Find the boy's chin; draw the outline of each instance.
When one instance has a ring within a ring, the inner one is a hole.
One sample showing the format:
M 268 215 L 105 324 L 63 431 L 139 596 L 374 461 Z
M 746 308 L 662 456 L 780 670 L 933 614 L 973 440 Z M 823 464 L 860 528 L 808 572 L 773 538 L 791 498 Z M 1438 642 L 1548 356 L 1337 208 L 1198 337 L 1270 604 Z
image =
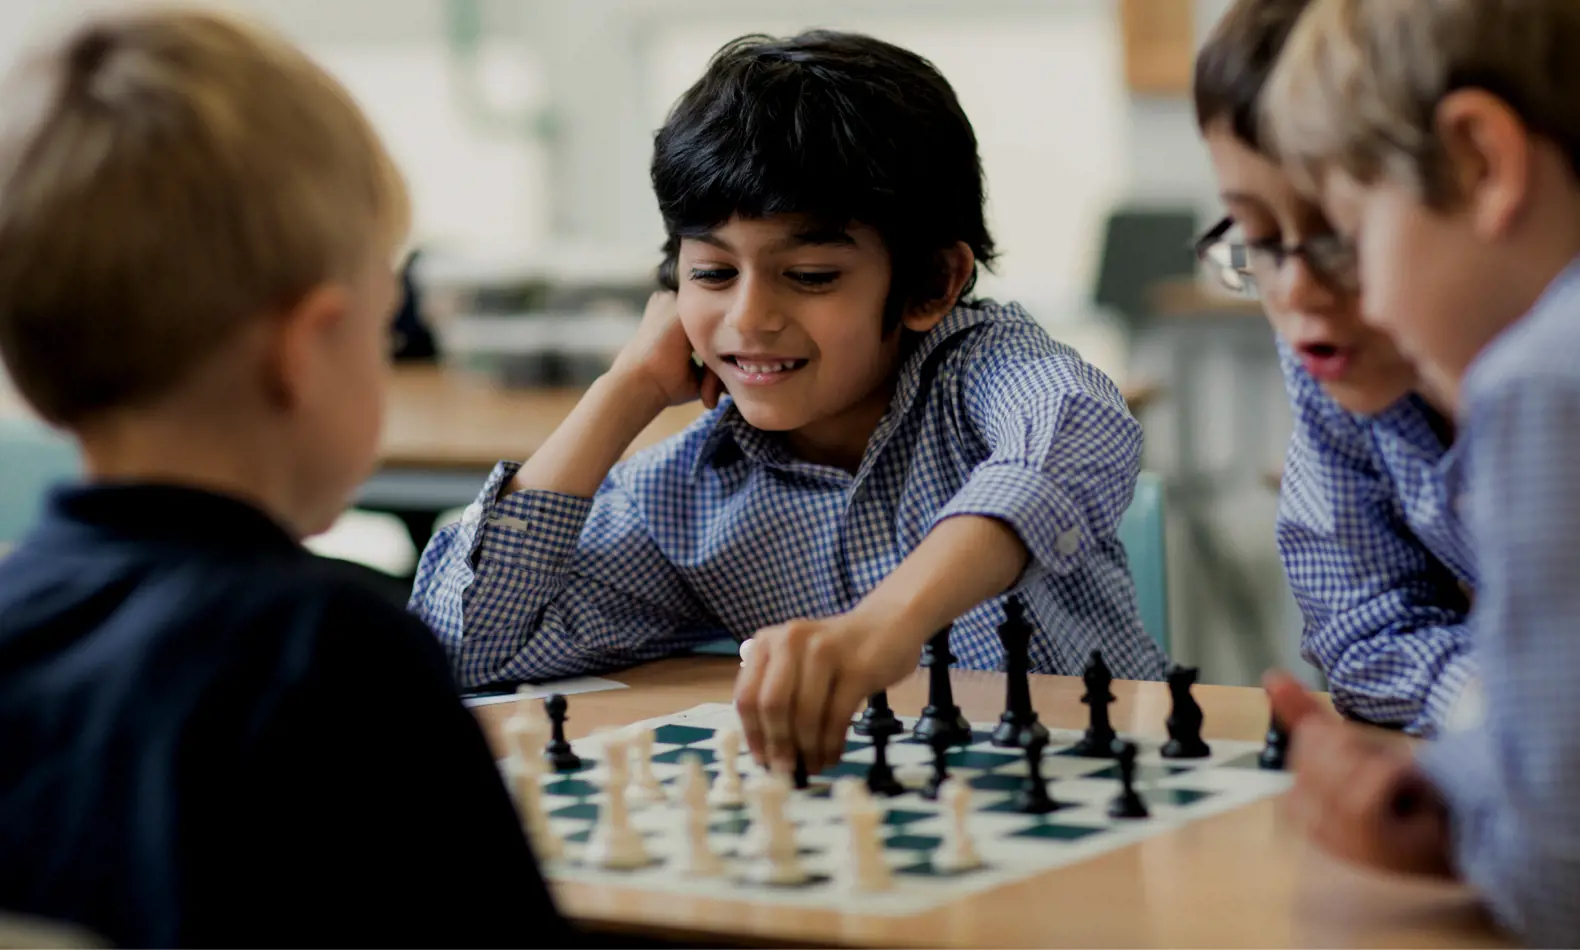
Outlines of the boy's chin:
M 738 395 L 732 394 L 734 404 L 744 420 L 751 426 L 760 430 L 774 432 L 787 432 L 803 427 L 810 421 L 804 408 L 763 404 L 750 398 L 743 399 Z

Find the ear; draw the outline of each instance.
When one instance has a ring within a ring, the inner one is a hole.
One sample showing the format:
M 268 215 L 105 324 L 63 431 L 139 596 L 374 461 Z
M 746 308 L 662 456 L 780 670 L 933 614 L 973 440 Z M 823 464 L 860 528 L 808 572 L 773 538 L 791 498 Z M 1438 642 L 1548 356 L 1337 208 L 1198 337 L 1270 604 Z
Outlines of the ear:
M 1530 199 L 1533 153 L 1527 129 L 1516 113 L 1501 99 L 1481 89 L 1461 89 L 1446 95 L 1436 108 L 1435 129 L 1445 149 L 1449 176 L 1478 236 L 1488 241 L 1503 237 Z
M 909 308 L 901 320 L 906 329 L 921 333 L 929 332 L 953 309 L 966 283 L 972 274 L 975 262 L 974 253 L 965 242 L 957 242 L 954 246 L 938 253 L 937 258 L 943 273 L 940 294 L 932 300 L 920 305 Z
M 311 289 L 294 304 L 273 316 L 270 356 L 265 365 L 265 385 L 272 399 L 280 408 L 289 409 L 302 405 L 322 383 L 326 373 L 334 373 L 334 336 L 343 329 L 349 314 L 350 298 L 345 288 L 337 285 L 323 284 Z

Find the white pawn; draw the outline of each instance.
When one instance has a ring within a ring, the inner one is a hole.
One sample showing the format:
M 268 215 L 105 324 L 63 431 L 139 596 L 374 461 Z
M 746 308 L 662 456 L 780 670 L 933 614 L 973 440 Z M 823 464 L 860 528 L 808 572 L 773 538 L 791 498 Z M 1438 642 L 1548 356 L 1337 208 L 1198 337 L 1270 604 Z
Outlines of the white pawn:
M 524 827 L 537 858 L 542 861 L 554 860 L 564 855 L 564 843 L 554 834 L 542 807 L 540 780 L 542 766 L 535 756 L 524 761 L 510 760 L 507 764 L 507 772 L 513 780 L 516 804 Z
M 719 773 L 710 791 L 708 800 L 711 805 L 724 806 L 738 806 L 744 802 L 742 780 L 739 768 L 739 760 L 741 737 L 739 731 L 728 729 L 717 734 L 716 753 L 719 769 Z
M 793 825 L 785 816 L 784 809 L 791 792 L 788 780 L 783 775 L 762 775 L 753 777 L 747 793 L 763 829 L 761 837 L 764 846 L 762 852 L 765 859 L 749 871 L 750 878 L 761 883 L 783 885 L 805 882 L 807 874 L 800 861 Z M 754 829 L 759 823 L 754 820 Z
M 630 757 L 634 764 L 629 797 L 630 801 L 637 804 L 665 803 L 668 797 L 662 784 L 653 771 L 652 759 L 655 736 L 652 727 L 635 728 L 630 741 Z
M 708 841 L 708 781 L 700 755 L 691 754 L 686 757 L 685 768 L 680 781 L 681 796 L 687 808 L 686 830 L 687 844 L 681 860 L 679 870 L 681 874 L 693 877 L 718 877 L 724 870 L 723 860 L 711 848 Z
M 969 786 L 957 779 L 946 779 L 940 786 L 938 798 L 950 811 L 950 821 L 944 830 L 943 840 L 932 856 L 931 863 L 935 869 L 948 873 L 962 872 L 980 867 L 983 862 L 976 849 L 967 825 L 971 794 Z
M 604 742 L 607 770 L 606 801 L 600 811 L 598 821 L 586 845 L 584 859 L 587 864 L 610 869 L 633 869 L 647 866 L 651 861 L 641 836 L 632 825 L 625 798 L 628 774 L 627 763 L 628 746 L 623 737 L 611 734 Z
M 893 885 L 892 873 L 884 858 L 880 833 L 882 810 L 870 797 L 853 798 L 845 814 L 848 846 L 842 868 L 847 886 L 856 891 L 873 892 L 890 890 Z
M 505 720 L 502 729 L 507 748 L 507 774 L 526 766 L 526 760 L 537 757 L 528 747 L 532 725 L 530 718 L 519 712 Z

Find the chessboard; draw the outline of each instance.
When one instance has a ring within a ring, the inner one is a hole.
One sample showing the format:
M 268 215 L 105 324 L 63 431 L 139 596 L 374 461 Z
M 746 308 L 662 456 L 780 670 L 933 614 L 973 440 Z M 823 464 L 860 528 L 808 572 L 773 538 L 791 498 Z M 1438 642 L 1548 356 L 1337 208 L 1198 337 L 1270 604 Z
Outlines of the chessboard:
M 741 728 L 734 706 L 715 703 L 634 724 L 632 730 L 653 729 L 651 770 L 670 792 L 668 802 L 630 806 L 630 822 L 641 835 L 652 863 L 632 870 L 608 870 L 580 860 L 605 803 L 608 769 L 603 752 L 604 733 L 574 742 L 581 763 L 575 770 L 539 774 L 541 811 L 563 854 L 543 864 L 550 879 L 732 900 L 891 916 L 910 915 L 1084 860 L 1284 791 L 1292 784 L 1288 773 L 1259 768 L 1260 743 L 1212 739 L 1210 756 L 1197 759 L 1164 759 L 1159 739 L 1127 736 L 1138 747 L 1134 785 L 1148 806 L 1148 818 L 1110 819 L 1109 805 L 1121 788 L 1115 760 L 1072 755 L 1080 731 L 1053 729 L 1041 760 L 1048 791 L 1058 806 L 1048 814 L 1022 814 L 1015 801 L 1029 771 L 1021 750 L 993 746 L 990 725 L 973 724 L 970 743 L 947 752 L 950 775 L 970 786 L 968 829 L 984 864 L 970 871 L 947 874 L 933 867 L 931 857 L 946 834 L 951 817 L 942 803 L 927 800 L 918 792 L 932 772 L 933 750 L 910 735 L 915 719 L 900 717 L 907 731 L 888 743 L 888 760 L 907 791 L 900 796 L 880 798 L 882 855 L 892 872 L 892 888 L 878 892 L 854 891 L 836 872 L 848 849 L 842 808 L 830 793 L 835 779 L 866 777 L 873 758 L 872 741 L 850 732 L 842 760 L 791 795 L 785 808 L 808 879 L 788 886 L 751 882 L 737 850 L 751 823 L 745 808 L 713 806 L 708 811 L 708 844 L 725 860 L 723 876 L 692 878 L 676 872 L 687 844 L 687 811 L 678 791 L 687 756 L 699 756 L 711 782 L 720 768 L 718 737 Z M 746 775 L 758 770 L 743 750 L 735 765 Z

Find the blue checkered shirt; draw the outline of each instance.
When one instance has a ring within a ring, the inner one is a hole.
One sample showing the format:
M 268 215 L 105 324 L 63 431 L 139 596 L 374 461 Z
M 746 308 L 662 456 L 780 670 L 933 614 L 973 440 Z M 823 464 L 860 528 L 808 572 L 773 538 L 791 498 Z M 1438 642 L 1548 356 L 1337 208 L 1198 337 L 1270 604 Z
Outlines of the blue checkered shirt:
M 439 531 L 421 558 L 411 605 L 448 646 L 464 685 L 535 680 L 607 670 L 670 654 L 727 633 L 739 638 L 790 619 L 824 617 L 848 611 L 893 570 L 941 520 L 962 514 L 993 517 L 1013 526 L 1034 559 L 1018 586 L 1037 628 L 1029 651 L 1034 671 L 1079 673 L 1091 649 L 1100 648 L 1118 677 L 1158 678 L 1166 660 L 1141 626 L 1124 550 L 1114 534 L 1137 477 L 1142 434 L 1113 382 L 1042 331 L 1018 306 L 983 303 L 959 307 L 907 352 L 899 370 L 895 394 L 855 474 L 793 458 L 774 435 L 750 427 L 728 400 L 678 435 L 616 466 L 592 499 L 531 490 L 494 500 L 517 466 L 501 462 L 460 524 Z M 963 668 L 995 669 L 1003 658 L 996 627 L 1003 617 L 1002 597 L 967 612 L 954 626 L 952 648 Z
M 1467 517 L 1479 557 L 1481 580 L 1472 614 L 1486 711 L 1481 723 L 1470 730 L 1451 732 L 1420 750 L 1420 762 L 1449 802 L 1458 868 L 1488 901 L 1496 916 L 1534 946 L 1572 946 L 1580 934 L 1580 639 L 1580 433 L 1580 264 L 1578 260 L 1559 278 L 1530 313 L 1491 343 L 1473 363 L 1461 388 L 1462 435 L 1469 492 Z
M 1295 427 L 1287 455 L 1276 528 L 1277 542 L 1289 582 L 1303 615 L 1302 655 L 1326 674 L 1336 709 L 1351 717 L 1430 736 L 1444 723 L 1474 671 L 1470 651 L 1467 592 L 1477 588 L 1476 562 L 1456 498 L 1458 450 L 1445 444 L 1432 422 L 1438 416 L 1417 396 L 1408 396 L 1374 417 L 1355 415 L 1340 408 L 1281 342 L 1280 353 Z

